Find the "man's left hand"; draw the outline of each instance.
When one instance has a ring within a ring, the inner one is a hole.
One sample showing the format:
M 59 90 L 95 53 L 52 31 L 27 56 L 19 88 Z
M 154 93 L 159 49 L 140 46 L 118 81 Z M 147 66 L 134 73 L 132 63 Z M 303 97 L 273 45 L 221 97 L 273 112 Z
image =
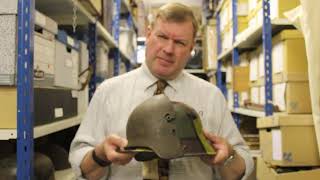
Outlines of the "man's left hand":
M 226 160 L 232 155 L 234 151 L 232 147 L 228 142 L 227 140 L 221 137 L 220 137 L 208 132 L 204 132 L 205 135 L 208 140 L 209 140 L 216 151 L 216 155 L 212 156 L 205 156 L 201 157 L 202 160 L 211 165 L 223 165 Z

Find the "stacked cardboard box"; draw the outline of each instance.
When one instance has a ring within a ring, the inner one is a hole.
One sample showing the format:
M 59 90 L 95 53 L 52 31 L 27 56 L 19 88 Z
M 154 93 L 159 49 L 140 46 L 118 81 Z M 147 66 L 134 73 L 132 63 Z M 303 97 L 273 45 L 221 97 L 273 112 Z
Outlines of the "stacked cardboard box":
M 270 180 L 277 179 L 318 179 L 320 176 L 320 170 L 316 169 L 320 164 L 320 160 L 317 145 L 312 115 L 293 115 L 280 114 L 258 119 L 257 126 L 259 128 L 260 146 L 262 154 L 262 158 L 258 158 L 257 177 L 260 179 L 266 179 Z M 307 139 L 308 143 L 305 143 Z
M 210 20 L 208 25 L 204 26 L 203 31 L 202 40 L 203 58 L 203 68 L 206 70 L 216 70 L 217 68 L 217 40 L 216 25 L 216 21 L 212 19 L 213 20 Z
M 307 68 L 307 59 L 303 37 L 301 33 L 296 30 L 285 30 L 273 37 L 272 58 L 273 94 L 273 104 L 279 111 L 289 113 L 311 113 L 311 108 Z M 259 104 L 261 105 L 265 104 L 265 93 L 264 84 L 265 78 L 264 67 L 265 65 L 263 52 L 261 46 L 256 49 L 256 51 L 251 53 L 250 58 L 250 73 L 251 95 L 250 101 L 255 104 Z
M 221 21 L 220 27 L 221 37 L 222 47 L 222 51 L 229 49 L 232 47 L 233 39 L 237 34 L 233 34 L 233 26 L 234 26 L 232 18 L 233 16 L 232 0 L 224 0 L 223 3 L 220 13 L 220 23 Z M 237 3 L 237 10 L 236 14 L 237 22 L 237 33 L 239 33 L 246 29 L 247 27 L 248 4 L 248 0 L 238 0 Z

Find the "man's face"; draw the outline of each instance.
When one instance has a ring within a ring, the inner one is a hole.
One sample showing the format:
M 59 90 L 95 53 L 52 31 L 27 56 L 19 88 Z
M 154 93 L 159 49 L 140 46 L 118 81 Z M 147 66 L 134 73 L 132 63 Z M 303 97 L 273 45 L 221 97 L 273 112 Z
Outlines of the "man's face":
M 147 34 L 146 49 L 146 62 L 152 74 L 157 77 L 163 79 L 174 79 L 181 71 L 185 66 L 190 56 L 190 53 L 192 49 L 194 44 L 193 37 L 193 26 L 191 21 L 189 21 L 178 23 L 165 21 L 159 18 L 156 21 L 153 28 L 148 30 Z

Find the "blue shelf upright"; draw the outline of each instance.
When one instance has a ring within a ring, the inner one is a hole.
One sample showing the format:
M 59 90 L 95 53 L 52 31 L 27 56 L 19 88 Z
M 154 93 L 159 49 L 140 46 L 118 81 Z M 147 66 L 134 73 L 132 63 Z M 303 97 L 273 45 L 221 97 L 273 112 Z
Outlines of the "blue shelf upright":
M 89 44 L 88 42 L 89 60 L 89 67 L 93 68 L 92 69 L 92 75 L 89 84 L 89 101 L 90 101 L 96 89 L 96 85 L 97 81 L 96 76 L 96 49 L 97 37 L 96 24 L 94 23 L 89 23 L 88 37 Z
M 273 106 L 272 101 L 273 97 L 272 86 L 272 30 L 270 16 L 270 0 L 263 0 L 262 4 L 263 12 L 263 34 L 262 32 L 263 38 L 262 36 L 263 42 L 263 49 L 265 64 L 265 108 L 264 106 L 266 116 L 270 116 L 273 115 Z
M 17 180 L 28 180 L 33 179 L 33 131 L 34 111 L 33 94 L 34 96 L 33 87 L 33 37 L 34 23 L 33 14 L 35 5 L 33 0 L 18 0 L 18 45 L 17 68 Z
M 220 59 L 218 59 L 217 66 L 217 76 L 216 74 L 217 81 L 217 85 L 220 90 L 221 90 L 225 97 L 227 97 L 227 92 L 225 82 L 225 78 L 223 78 L 223 74 L 221 68 L 222 70 L 222 60 Z M 222 53 L 221 39 L 220 24 L 221 26 L 220 19 L 220 13 L 218 12 L 216 16 L 216 20 L 217 24 L 216 28 L 217 34 L 217 51 L 218 55 Z
M 120 28 L 120 18 L 121 4 L 121 0 L 113 0 L 114 4 L 114 11 L 112 25 L 113 35 L 117 45 L 119 46 L 119 42 Z M 115 48 L 112 52 L 113 57 L 114 61 L 114 76 L 115 76 L 119 75 L 121 59 L 120 55 L 120 51 L 119 48 Z
M 238 32 L 238 26 L 237 9 L 237 0 L 232 0 L 232 24 L 233 22 L 232 28 L 233 32 L 232 43 L 234 43 L 236 39 L 236 36 Z M 234 66 L 238 66 L 240 63 L 239 56 L 239 52 L 237 48 L 233 48 L 232 51 L 232 65 Z M 235 108 L 239 108 L 239 94 L 238 92 L 234 92 L 233 95 L 233 107 Z M 239 114 L 233 114 L 234 119 L 238 127 L 240 126 L 240 119 Z

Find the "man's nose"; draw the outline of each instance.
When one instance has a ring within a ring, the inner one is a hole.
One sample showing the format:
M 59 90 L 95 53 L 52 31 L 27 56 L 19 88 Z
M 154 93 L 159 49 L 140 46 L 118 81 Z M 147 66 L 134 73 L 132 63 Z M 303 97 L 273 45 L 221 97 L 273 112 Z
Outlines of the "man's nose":
M 169 55 L 173 54 L 174 48 L 174 42 L 172 40 L 168 40 L 163 49 L 166 54 L 171 54 Z

